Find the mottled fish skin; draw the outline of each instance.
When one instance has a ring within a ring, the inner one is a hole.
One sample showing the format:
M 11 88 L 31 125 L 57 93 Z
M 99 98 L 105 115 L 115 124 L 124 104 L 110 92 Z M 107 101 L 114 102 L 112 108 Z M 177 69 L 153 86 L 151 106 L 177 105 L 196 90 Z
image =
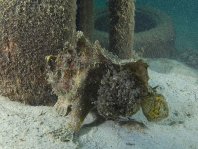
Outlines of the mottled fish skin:
M 77 45 L 76 47 L 66 46 L 63 52 L 56 56 L 55 70 L 49 70 L 48 75 L 51 80 L 49 82 L 52 84 L 53 90 L 58 97 L 58 101 L 55 105 L 56 110 L 60 115 L 69 117 L 66 126 L 63 130 L 68 129 L 64 132 L 78 133 L 88 113 L 94 108 L 95 108 L 99 118 L 91 124 L 85 126 L 95 126 L 109 119 L 116 121 L 121 117 L 126 117 L 131 116 L 137 112 L 141 108 L 153 108 L 151 103 L 154 101 L 148 98 L 156 99 L 158 94 L 150 94 L 150 88 L 148 85 L 148 73 L 147 71 L 148 65 L 141 60 L 132 59 L 123 61 L 109 53 L 104 49 L 102 49 L 98 43 L 92 44 L 87 40 L 81 32 L 77 32 L 76 39 Z M 156 104 L 160 106 L 153 106 L 161 113 L 161 108 L 167 110 L 164 107 L 163 100 L 156 100 Z M 120 125 L 140 125 L 141 128 L 145 125 L 131 121 L 124 123 Z M 60 130 L 64 137 L 67 136 L 72 136 L 64 133 Z M 144 113 L 147 118 L 148 111 L 144 111 Z M 56 132 L 54 136 L 58 136 Z M 57 77 L 58 73 L 60 77 Z M 66 137 L 65 140 L 69 140 Z M 162 115 L 160 115 L 156 119 Z

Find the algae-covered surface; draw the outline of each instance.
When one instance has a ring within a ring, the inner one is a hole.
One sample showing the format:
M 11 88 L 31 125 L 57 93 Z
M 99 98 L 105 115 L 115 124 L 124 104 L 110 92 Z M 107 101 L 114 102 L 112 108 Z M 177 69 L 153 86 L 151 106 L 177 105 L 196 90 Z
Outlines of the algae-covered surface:
M 107 149 L 162 149 L 198 149 L 198 124 L 198 71 L 196 67 L 193 68 L 175 60 L 165 59 L 148 59 L 147 61 L 149 65 L 149 85 L 157 89 L 157 92 L 164 95 L 168 103 L 169 109 L 169 117 L 159 122 L 149 122 L 144 116 L 141 110 L 132 117 L 131 118 L 135 120 L 128 123 L 124 123 L 121 125 L 115 121 L 105 121 L 102 125 L 91 127 L 85 127 L 81 129 L 78 136 L 75 136 L 74 142 L 63 142 L 53 136 L 54 131 L 64 128 L 68 121 L 68 117 L 59 116 L 54 107 L 44 106 L 29 106 L 21 103 L 10 101 L 7 97 L 0 96 L 0 149 L 42 149 L 46 148 L 51 149 Z M 158 8 L 168 14 L 172 18 L 176 32 L 176 50 L 177 54 L 173 56 L 174 58 L 179 55 L 181 51 L 193 50 L 198 52 L 198 46 L 197 39 L 198 35 L 197 28 L 198 24 L 197 13 L 198 0 L 189 1 L 181 0 L 168 1 L 152 0 L 137 0 L 136 5 L 137 7 L 146 5 Z M 102 9 L 107 6 L 108 0 L 95 0 L 95 9 Z M 93 116 L 89 114 L 84 123 L 88 123 L 93 120 Z M 187 64 L 191 61 L 190 53 L 187 53 L 188 61 L 187 63 L 183 58 L 183 62 Z M 195 60 L 196 62 L 196 54 L 193 54 Z
M 163 121 L 156 123 L 148 122 L 141 112 L 141 111 L 132 117 L 137 121 L 144 123 L 144 127 L 138 123 L 133 123 L 121 126 L 117 123 L 112 121 L 107 121 L 101 125 L 96 127 L 86 128 L 81 129 L 79 136 L 76 138 L 75 142 L 62 142 L 52 137 L 51 132 L 64 126 L 67 121 L 67 117 L 62 117 L 57 114 L 53 107 L 43 107 L 45 106 L 34 107 L 25 105 L 15 102 L 10 101 L 4 97 L 0 97 L 0 148 L 5 149 L 23 149 L 35 148 L 40 149 L 47 148 L 60 149 L 64 148 L 69 149 L 77 148 L 84 149 L 90 149 L 94 148 L 101 149 L 121 149 L 119 148 L 127 149 L 131 148 L 138 149 L 150 149 L 167 148 L 184 149 L 189 148 L 196 149 L 198 146 L 198 133 L 196 133 L 198 129 L 197 123 L 198 119 L 198 72 L 174 60 L 162 59 L 157 60 L 149 60 L 150 67 L 149 71 L 150 79 L 150 86 L 158 86 L 158 92 L 163 94 L 166 98 L 168 102 L 170 110 L 170 114 L 168 118 Z M 92 121 L 92 117 L 90 114 L 86 120 L 86 123 Z
M 197 39 L 198 35 L 197 32 L 198 20 L 197 13 L 198 5 L 198 1 L 196 0 L 189 0 L 191 1 L 185 0 L 163 1 L 164 0 L 137 0 L 136 3 L 136 7 L 140 7 L 145 6 L 157 8 L 171 16 L 173 22 L 174 22 L 176 33 L 176 46 L 179 51 L 181 51 L 189 48 L 190 49 L 197 49 L 198 45 Z M 108 4 L 107 6 L 108 0 L 95 0 L 96 8 L 101 9 L 108 6 Z

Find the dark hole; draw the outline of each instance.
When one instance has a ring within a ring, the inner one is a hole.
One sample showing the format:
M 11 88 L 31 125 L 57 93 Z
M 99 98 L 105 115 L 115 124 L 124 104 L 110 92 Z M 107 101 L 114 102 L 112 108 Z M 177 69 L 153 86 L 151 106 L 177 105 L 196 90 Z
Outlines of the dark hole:
M 137 10 L 135 16 L 135 33 L 146 31 L 156 27 L 157 24 L 155 20 L 152 19 L 149 15 L 144 12 L 140 10 Z M 103 13 L 96 19 L 95 24 L 95 29 L 100 30 L 98 31 L 109 32 L 109 15 L 106 10 L 106 12 Z
M 67 111 L 67 112 L 65 116 L 67 116 L 72 110 L 72 105 L 69 105 Z

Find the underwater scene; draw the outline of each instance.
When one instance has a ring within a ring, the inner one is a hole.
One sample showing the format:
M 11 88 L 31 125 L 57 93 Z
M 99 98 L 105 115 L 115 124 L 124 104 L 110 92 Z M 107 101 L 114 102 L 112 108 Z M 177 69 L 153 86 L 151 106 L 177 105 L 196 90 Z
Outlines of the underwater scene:
M 198 0 L 192 0 L 60 0 L 0 0 L 0 124 L 0 149 L 124 149 L 198 149 L 198 36 Z

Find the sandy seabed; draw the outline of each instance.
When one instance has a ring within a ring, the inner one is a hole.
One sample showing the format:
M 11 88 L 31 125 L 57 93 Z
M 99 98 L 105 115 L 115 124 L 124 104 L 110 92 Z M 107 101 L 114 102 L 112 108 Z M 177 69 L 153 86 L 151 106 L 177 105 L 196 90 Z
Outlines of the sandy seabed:
M 85 149 L 161 149 L 198 149 L 198 72 L 174 60 L 162 59 L 157 59 L 148 61 L 150 66 L 149 71 L 150 80 L 149 82 L 151 86 L 158 86 L 158 92 L 162 93 L 166 98 L 168 102 L 170 110 L 170 114 L 168 118 L 158 123 L 148 122 L 140 111 L 132 117 L 136 120 L 145 124 L 147 128 L 142 128 L 137 125 L 121 126 L 116 122 L 108 121 L 97 127 L 82 130 L 76 143 L 70 142 L 62 142 L 53 138 L 50 132 L 63 127 L 68 119 L 60 116 L 59 117 L 53 107 L 47 107 L 41 106 L 37 107 L 33 107 L 10 101 L 6 98 L 1 96 L 0 99 L 0 149 L 72 149 L 76 148 Z M 90 114 L 87 121 L 91 118 Z

